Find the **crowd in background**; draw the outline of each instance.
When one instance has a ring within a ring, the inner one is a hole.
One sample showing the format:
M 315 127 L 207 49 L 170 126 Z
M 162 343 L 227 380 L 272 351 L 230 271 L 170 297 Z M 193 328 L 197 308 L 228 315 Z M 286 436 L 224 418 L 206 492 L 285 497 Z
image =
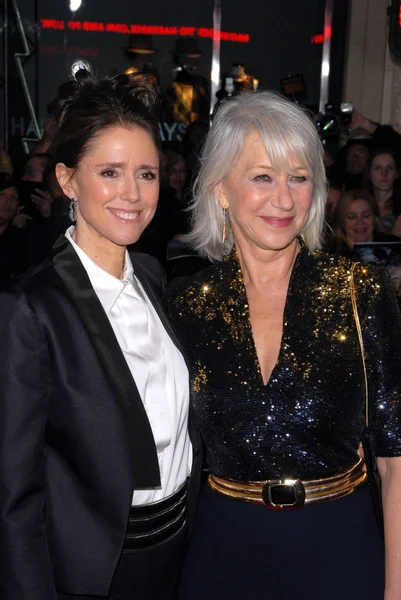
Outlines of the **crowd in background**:
M 391 126 L 374 123 L 354 110 L 348 130 L 348 141 L 341 147 L 329 144 L 326 151 L 326 167 L 328 184 L 325 250 L 352 258 L 355 243 L 378 241 L 383 242 L 401 240 L 401 136 Z M 46 257 L 57 239 L 70 225 L 69 209 L 70 199 L 64 196 L 55 176 L 55 166 L 52 160 L 51 145 L 56 125 L 51 115 L 52 106 L 57 103 L 57 99 L 51 104 L 42 139 L 32 153 L 26 157 L 22 164 L 12 164 L 4 149 L 0 152 L 0 287 L 8 284 L 11 280 Z M 189 125 L 182 141 L 164 142 L 162 146 L 160 169 L 160 192 L 158 208 L 153 221 L 137 244 L 136 249 L 156 256 L 166 269 L 169 279 L 190 273 L 207 265 L 206 261 L 185 247 L 182 236 L 188 231 L 190 217 L 187 209 L 191 199 L 191 187 L 198 168 L 198 156 L 208 130 L 208 123 L 195 121 Z M 60 96 L 66 91 L 67 83 L 59 89 Z

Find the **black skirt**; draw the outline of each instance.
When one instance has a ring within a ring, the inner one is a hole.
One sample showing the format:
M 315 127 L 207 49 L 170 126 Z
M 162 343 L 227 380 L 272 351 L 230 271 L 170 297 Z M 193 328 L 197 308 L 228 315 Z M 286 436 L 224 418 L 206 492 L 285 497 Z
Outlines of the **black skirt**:
M 384 549 L 373 509 L 369 488 L 365 487 L 344 498 L 291 511 L 269 511 L 265 507 L 229 499 L 205 488 L 201 495 L 192 538 L 180 585 L 179 600 L 246 600 L 260 597 L 266 600 L 384 600 Z

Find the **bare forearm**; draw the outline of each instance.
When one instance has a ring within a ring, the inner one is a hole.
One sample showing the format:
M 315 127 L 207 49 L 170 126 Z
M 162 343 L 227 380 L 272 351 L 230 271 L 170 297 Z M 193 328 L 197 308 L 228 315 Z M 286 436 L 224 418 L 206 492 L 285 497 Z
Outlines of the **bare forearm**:
M 399 600 L 401 597 L 401 474 L 398 469 L 388 469 L 387 473 L 382 479 L 382 491 L 385 532 L 386 580 L 385 596 L 384 600 Z
M 52 142 L 52 139 L 48 137 L 44 136 L 38 143 L 32 152 L 32 155 L 37 154 L 43 153 L 47 153 L 49 149 Z
M 374 134 L 377 129 L 378 125 L 378 124 L 366 118 L 364 122 L 363 128 L 369 133 L 372 134 Z

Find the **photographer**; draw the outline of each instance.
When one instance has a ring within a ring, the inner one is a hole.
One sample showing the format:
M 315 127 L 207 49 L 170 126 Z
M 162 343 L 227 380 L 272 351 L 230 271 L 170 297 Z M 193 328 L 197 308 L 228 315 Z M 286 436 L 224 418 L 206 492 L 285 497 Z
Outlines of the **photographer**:
M 328 179 L 337 181 L 340 188 L 343 191 L 362 187 L 362 180 L 365 169 L 369 161 L 371 155 L 372 139 L 361 139 L 357 138 L 348 140 L 347 144 L 340 149 L 333 163 L 326 170 Z
M 19 184 L 19 192 L 21 203 L 25 206 L 25 211 L 31 218 L 35 220 L 39 218 L 48 219 L 51 214 L 51 197 L 43 181 L 45 172 L 48 167 L 51 157 L 48 153 L 36 153 L 28 156 L 25 162 L 21 178 Z
M 350 115 L 349 130 L 349 137 L 347 143 L 339 151 L 333 164 L 328 167 L 327 171 L 329 179 L 335 179 L 341 182 L 341 186 L 343 190 L 353 189 L 363 187 L 363 175 L 371 158 L 373 152 L 378 148 L 386 148 L 391 149 L 394 154 L 401 156 L 401 135 L 396 132 L 391 125 L 382 125 L 375 123 L 363 116 L 355 108 Z M 345 123 L 337 113 L 333 111 L 333 120 L 340 120 L 344 128 Z

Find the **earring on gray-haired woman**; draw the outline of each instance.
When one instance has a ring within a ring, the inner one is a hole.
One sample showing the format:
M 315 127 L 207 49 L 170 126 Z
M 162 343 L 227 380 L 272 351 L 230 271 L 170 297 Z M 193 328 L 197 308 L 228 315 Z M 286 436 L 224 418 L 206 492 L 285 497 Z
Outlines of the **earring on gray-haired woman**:
M 225 243 L 227 236 L 227 213 L 226 209 L 223 209 L 223 225 L 222 236 L 222 240 L 223 244 Z

